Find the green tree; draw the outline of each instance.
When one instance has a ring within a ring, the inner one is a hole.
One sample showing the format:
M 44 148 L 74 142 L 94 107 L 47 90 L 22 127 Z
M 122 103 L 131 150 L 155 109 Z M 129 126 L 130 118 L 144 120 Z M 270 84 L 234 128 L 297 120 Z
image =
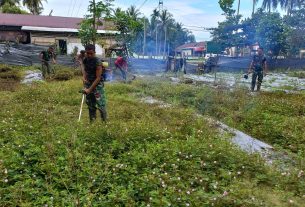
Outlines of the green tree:
M 241 16 L 239 15 L 237 16 L 227 16 L 225 21 L 221 22 L 218 23 L 218 27 L 213 29 L 212 28 L 211 34 L 214 42 L 215 42 L 221 45 L 223 49 L 235 46 L 240 46 L 244 44 L 242 40 L 243 40 L 241 33 L 241 21 L 240 23 Z
M 5 13 L 18 14 L 28 14 L 28 12 L 24 10 L 23 10 L 19 7 L 16 5 L 11 5 L 8 3 L 4 4 L 1 8 L 1 12 Z
M 19 0 L 0 0 L 0 7 L 1 7 L 7 4 L 7 5 L 12 6 L 16 6 L 19 2 Z
M 276 57 L 280 55 L 286 55 L 287 53 L 288 46 L 287 42 L 288 34 L 289 31 L 287 26 L 284 24 L 282 19 L 279 13 L 268 13 L 263 16 L 261 16 L 257 29 L 256 34 L 256 38 L 261 46 L 264 47 L 268 53 L 269 51 L 271 56 Z
M 43 8 L 42 0 L 23 0 L 23 5 L 27 7 L 32 14 L 37 15 L 42 13 L 43 9 Z M 47 1 L 48 0 L 43 0 L 43 1 Z
M 288 41 L 287 39 L 289 46 L 289 55 L 291 56 L 295 56 L 299 55 L 299 53 L 300 49 L 304 49 L 305 47 L 305 8 L 301 8 L 303 9 L 293 10 L 291 11 L 290 15 L 288 15 L 284 16 L 284 22 L 289 28 Z
M 93 0 L 89 2 L 88 10 L 89 14 L 85 16 L 85 17 L 81 24 L 79 32 L 79 36 L 81 39 L 82 43 L 84 46 L 88 44 L 95 44 L 97 40 L 97 31 L 98 27 L 103 25 L 103 21 L 106 20 L 110 19 L 111 12 L 111 8 L 113 0 L 104 0 L 97 2 Z
M 219 0 L 219 2 L 218 2 L 220 6 L 220 7 L 227 16 L 230 16 L 234 14 L 235 12 L 235 10 L 233 10 L 233 6 L 234 0 Z

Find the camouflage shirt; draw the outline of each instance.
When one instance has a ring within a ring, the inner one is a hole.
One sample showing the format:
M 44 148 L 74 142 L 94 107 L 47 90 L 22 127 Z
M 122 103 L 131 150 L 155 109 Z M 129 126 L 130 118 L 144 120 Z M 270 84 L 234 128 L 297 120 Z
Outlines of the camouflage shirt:
M 264 66 L 266 62 L 267 61 L 265 56 L 263 55 L 254 55 L 253 60 L 253 66 L 255 71 L 263 71 Z

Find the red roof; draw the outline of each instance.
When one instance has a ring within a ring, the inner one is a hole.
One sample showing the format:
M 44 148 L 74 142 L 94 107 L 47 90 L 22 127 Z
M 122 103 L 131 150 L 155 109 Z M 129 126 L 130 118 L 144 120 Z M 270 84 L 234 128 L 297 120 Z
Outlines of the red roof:
M 0 26 L 26 26 L 39 27 L 60 28 L 64 28 L 79 29 L 79 25 L 83 19 L 81 18 L 64 17 L 52 16 L 29 15 L 15 14 L 8 14 L 0 13 Z M 99 27 L 99 29 L 104 29 L 103 27 Z
M 197 52 L 198 51 L 204 51 L 206 46 L 206 43 L 204 42 L 198 42 L 196 43 L 187 43 L 176 48 L 176 51 L 179 52 L 184 49 L 193 49 Z

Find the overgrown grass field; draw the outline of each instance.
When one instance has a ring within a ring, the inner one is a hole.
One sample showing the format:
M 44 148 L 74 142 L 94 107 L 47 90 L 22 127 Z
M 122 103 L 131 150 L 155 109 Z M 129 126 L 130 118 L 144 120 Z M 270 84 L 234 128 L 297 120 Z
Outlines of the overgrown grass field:
M 238 90 L 234 93 L 214 90 L 208 88 L 183 85 L 173 85 L 163 80 L 139 80 L 129 84 L 114 83 L 106 85 L 108 101 L 109 120 L 107 124 L 97 121 L 93 124 L 89 124 L 86 109 L 81 123 L 77 122 L 81 96 L 78 92 L 81 87 L 80 80 L 75 79 L 65 82 L 36 83 L 30 86 L 20 86 L 16 92 L 0 91 L 0 206 L 131 206 L 289 206 L 304 206 L 305 182 L 302 163 L 284 173 L 269 165 L 258 155 L 248 155 L 229 143 L 230 134 L 220 134 L 216 127 L 205 122 L 203 118 L 196 115 L 197 111 L 213 116 L 271 143 L 301 154 L 304 149 L 304 103 L 304 95 L 286 96 L 277 93 L 263 94 L 256 97 L 248 96 L 246 92 Z M 170 102 L 174 106 L 167 108 L 161 108 L 157 105 L 147 105 L 138 99 L 149 95 Z M 281 126 L 279 130 L 275 125 Z

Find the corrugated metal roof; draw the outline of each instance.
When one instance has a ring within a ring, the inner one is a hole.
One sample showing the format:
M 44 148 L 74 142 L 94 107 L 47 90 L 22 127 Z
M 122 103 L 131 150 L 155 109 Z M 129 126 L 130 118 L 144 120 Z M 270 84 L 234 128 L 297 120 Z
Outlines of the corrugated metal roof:
M 78 29 L 66 28 L 58 28 L 42 27 L 38 27 L 26 26 L 22 26 L 21 30 L 26 31 L 38 31 L 55 32 L 65 32 L 74 33 L 78 33 L 79 31 Z M 100 34 L 119 34 L 119 32 L 118 31 L 102 30 L 97 30 L 97 33 Z
M 26 26 L 39 27 L 58 28 L 62 28 L 79 29 L 80 25 L 79 25 L 83 19 L 81 18 L 64 17 L 52 16 L 29 15 L 15 14 L 8 14 L 0 13 L 0 25 L 9 26 Z M 101 25 L 98 29 L 102 30 L 105 28 Z
M 202 48 L 200 49 L 204 50 L 206 46 L 206 43 L 204 42 L 197 42 L 195 43 L 187 43 L 176 48 L 176 51 L 179 52 L 184 49 L 195 49 L 195 47 L 198 51 L 199 50 L 198 48 Z

